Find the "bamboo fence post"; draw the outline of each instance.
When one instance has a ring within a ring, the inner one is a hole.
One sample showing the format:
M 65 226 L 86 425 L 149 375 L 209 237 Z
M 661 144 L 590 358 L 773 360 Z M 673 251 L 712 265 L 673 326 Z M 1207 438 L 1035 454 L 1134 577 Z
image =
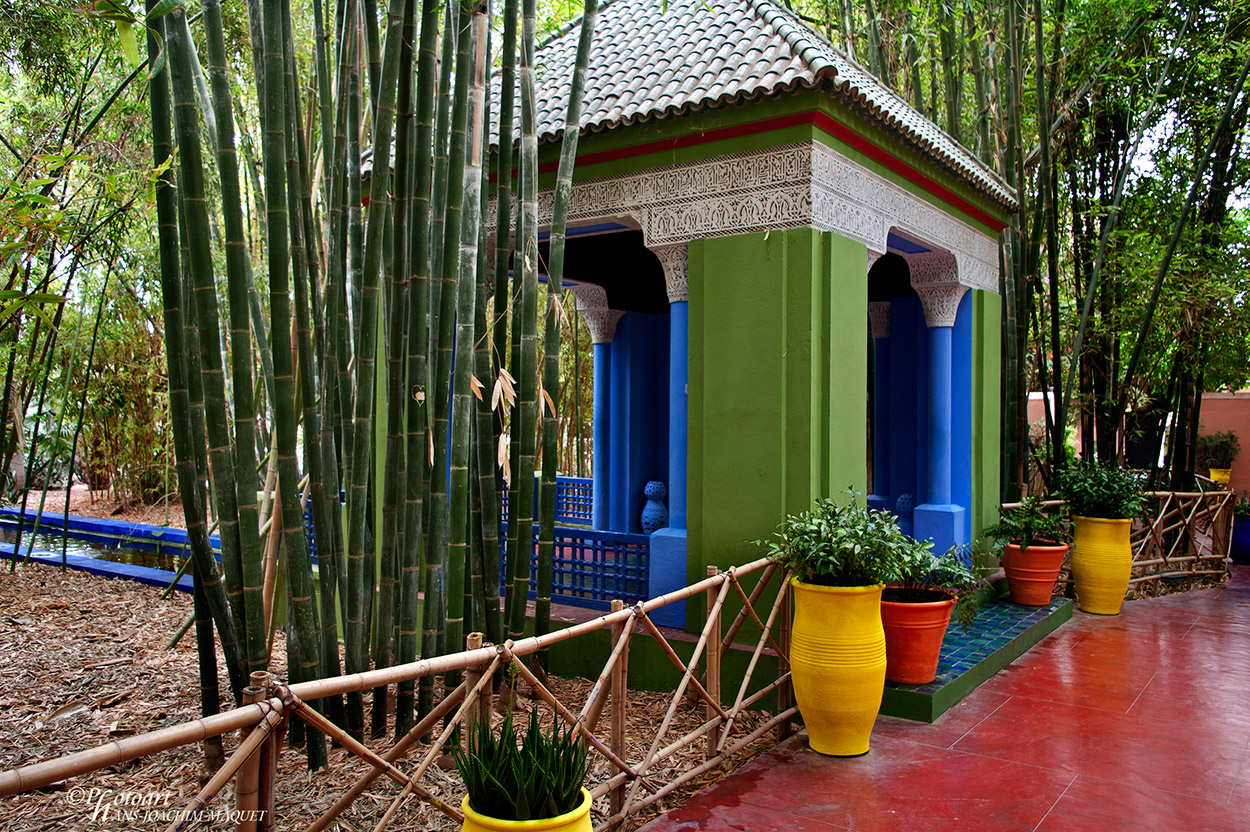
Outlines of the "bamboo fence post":
M 476 726 L 483 712 L 489 717 L 489 702 L 485 710 L 481 707 L 481 703 L 478 697 L 473 697 L 465 708 L 462 720 L 461 737 L 462 747 L 467 751 L 469 747 L 469 738 L 470 734 Z M 482 676 L 482 669 L 479 665 L 466 670 L 464 682 L 470 689 L 477 689 Z M 483 634 L 479 632 L 474 632 L 466 635 L 466 650 L 473 650 L 481 648 L 483 640 Z
M 600 719 L 609 695 L 613 689 L 612 681 L 614 668 L 624 647 L 623 641 L 625 628 L 632 630 L 633 620 L 612 626 L 612 639 L 614 649 L 588 697 L 580 719 L 589 731 L 593 733 Z M 618 612 L 624 608 L 624 602 L 614 598 L 611 602 L 611 612 Z
M 199 813 L 219 792 L 256 750 L 272 733 L 274 728 L 281 720 L 283 709 L 281 701 L 270 700 L 257 703 L 265 712 L 263 717 L 244 741 L 240 745 L 232 757 L 187 804 L 170 823 L 167 832 L 177 832 L 196 820 Z
M 705 592 L 708 618 L 708 648 L 706 652 L 706 664 L 707 692 L 716 704 L 720 704 L 721 662 L 721 651 L 718 646 L 721 638 L 721 604 L 724 596 L 710 586 Z M 719 743 L 719 732 L 714 729 L 706 737 L 706 760 L 716 756 Z M 717 716 L 716 710 L 711 702 L 705 706 L 706 719 L 710 720 Z M 710 579 L 720 574 L 719 567 L 710 564 L 707 568 L 707 575 Z
M 627 752 L 625 737 L 626 733 L 629 636 L 634 627 L 634 618 L 629 618 L 613 624 L 612 629 L 614 640 L 623 646 L 609 677 L 612 694 L 612 726 L 610 746 L 614 754 L 624 760 Z M 610 797 L 610 812 L 614 815 L 621 811 L 625 802 L 625 781 L 611 790 Z M 618 600 L 612 602 L 612 612 L 619 612 L 624 605 Z
M 275 807 L 276 803 L 276 780 L 278 760 L 287 729 L 289 717 L 283 710 L 279 722 L 263 743 L 261 750 L 256 823 L 257 832 L 273 832 L 276 827 Z
M 237 811 L 237 819 L 234 826 L 235 832 L 251 832 L 256 829 L 255 814 L 258 807 L 258 783 L 261 754 L 251 754 L 239 768 L 235 788 L 235 807 Z M 269 672 L 257 671 L 250 674 L 250 685 L 243 690 L 242 704 L 247 705 L 263 701 L 269 682 Z M 247 727 L 240 730 L 240 743 L 244 742 L 255 727 Z
M 778 677 L 785 680 L 779 686 L 777 692 L 777 710 L 778 714 L 788 711 L 793 704 L 792 684 L 790 680 L 790 661 L 789 656 L 791 645 L 792 611 L 792 593 L 790 592 L 789 575 L 783 572 L 781 576 L 782 586 L 780 591 L 784 597 L 779 613 L 778 632 L 778 640 L 780 649 L 778 653 Z M 785 740 L 792 734 L 792 722 L 788 717 L 777 726 L 777 742 Z

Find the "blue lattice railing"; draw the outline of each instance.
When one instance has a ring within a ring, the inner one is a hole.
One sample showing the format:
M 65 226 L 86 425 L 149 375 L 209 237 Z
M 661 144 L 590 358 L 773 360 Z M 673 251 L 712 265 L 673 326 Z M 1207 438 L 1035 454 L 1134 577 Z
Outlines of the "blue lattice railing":
M 553 602 L 604 610 L 609 609 L 611 600 L 619 599 L 629 604 L 648 596 L 649 568 L 649 535 L 600 531 L 579 528 L 556 527 L 554 533 L 553 576 Z M 533 526 L 529 596 L 534 597 L 536 585 L 538 526 Z M 502 546 L 506 560 L 506 534 Z M 501 566 L 501 587 L 504 572 Z
M 593 480 L 588 478 L 557 477 L 556 511 L 555 520 L 556 525 L 591 525 L 593 517 Z M 502 510 L 506 518 L 507 506 L 507 489 L 502 489 Z M 535 490 L 535 509 L 537 510 L 539 495 L 539 484 L 536 477 Z

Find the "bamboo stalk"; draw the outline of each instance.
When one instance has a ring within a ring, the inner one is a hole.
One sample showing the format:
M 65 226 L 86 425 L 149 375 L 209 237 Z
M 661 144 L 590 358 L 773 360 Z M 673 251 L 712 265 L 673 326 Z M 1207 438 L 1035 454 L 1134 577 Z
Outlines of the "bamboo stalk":
M 244 685 L 243 666 L 225 591 L 205 528 L 204 513 L 197 486 L 196 457 L 193 442 L 194 431 L 185 354 L 176 198 L 173 188 L 173 171 L 167 167 L 172 156 L 168 88 L 168 67 L 152 76 L 149 84 L 152 118 L 154 167 L 165 171 L 157 179 L 156 192 L 164 332 L 177 477 L 192 555 L 206 594 L 227 664 L 232 690 L 239 696 Z M 147 43 L 150 59 L 160 53 L 165 23 L 164 18 L 157 18 L 149 25 Z M 156 5 L 156 0 L 148 0 L 149 10 Z
M 749 608 L 753 608 L 765 586 L 771 579 L 777 568 L 776 564 L 770 563 L 751 591 L 750 596 L 744 608 L 739 610 L 735 616 L 734 620 L 721 641 L 720 648 L 722 655 L 731 647 L 734 639 L 746 620 Z
M 562 282 L 564 267 L 567 218 L 572 195 L 572 177 L 576 159 L 580 128 L 580 121 L 590 49 L 597 17 L 598 0 L 585 0 L 574 67 L 572 75 L 556 180 L 549 243 L 548 286 L 544 341 L 543 398 L 539 405 L 543 420 L 541 511 L 538 551 L 534 632 L 540 635 L 550 630 L 550 612 L 553 576 L 554 536 L 558 458 L 558 417 Z M 539 652 L 540 664 L 546 668 L 546 654 Z M 524 83 L 532 85 L 532 71 Z

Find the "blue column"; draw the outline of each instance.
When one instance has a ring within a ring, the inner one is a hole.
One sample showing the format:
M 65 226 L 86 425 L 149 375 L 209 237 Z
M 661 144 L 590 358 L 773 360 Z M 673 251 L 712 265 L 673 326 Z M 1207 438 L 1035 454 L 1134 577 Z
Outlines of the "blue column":
M 609 389 L 611 381 L 611 342 L 593 344 L 594 371 L 593 394 L 593 496 L 592 523 L 595 530 L 607 530 L 609 521 L 610 467 L 610 434 L 611 424 L 609 402 Z
M 929 376 L 930 380 L 928 445 L 929 453 L 928 478 L 928 503 L 935 505 L 947 505 L 951 503 L 952 374 L 951 365 L 953 328 L 947 325 L 929 328 Z
M 612 354 L 610 370 L 611 387 L 609 404 L 611 428 L 609 438 L 610 476 L 608 511 L 608 530 L 626 532 L 631 530 L 629 506 L 630 502 L 629 463 L 631 415 L 630 363 L 630 319 L 628 315 L 621 319 L 610 347 Z
M 952 363 L 953 328 L 949 325 L 928 327 L 928 378 L 926 494 L 925 503 L 915 508 L 913 534 L 918 539 L 932 539 L 934 553 L 943 553 L 953 545 L 961 545 L 967 542 L 966 508 L 952 503 L 952 418 L 953 414 Z
M 891 342 L 888 336 L 874 339 L 875 354 L 873 388 L 874 398 L 873 421 L 873 493 L 868 499 L 869 505 L 875 508 L 889 510 L 893 508 L 890 498 L 891 490 L 890 474 L 891 452 L 890 436 L 891 406 L 890 390 L 891 386 Z
M 669 479 L 668 484 L 670 528 L 686 528 L 687 425 L 688 334 L 688 301 L 682 300 L 670 304 L 669 415 Z

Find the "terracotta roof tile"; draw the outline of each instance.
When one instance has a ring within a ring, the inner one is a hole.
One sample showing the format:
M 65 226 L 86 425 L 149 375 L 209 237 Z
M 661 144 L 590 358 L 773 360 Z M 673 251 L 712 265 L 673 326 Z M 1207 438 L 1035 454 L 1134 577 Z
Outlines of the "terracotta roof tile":
M 774 0 L 668 0 L 666 11 L 658 0 L 610 0 L 601 6 L 591 53 L 581 125 L 584 132 L 598 132 L 633 123 L 818 86 L 827 86 L 832 94 L 1005 207 L 1013 210 L 1016 201 L 1003 182 L 962 146 Z M 540 47 L 537 54 L 539 141 L 558 139 L 562 132 L 580 24 L 576 21 Z

